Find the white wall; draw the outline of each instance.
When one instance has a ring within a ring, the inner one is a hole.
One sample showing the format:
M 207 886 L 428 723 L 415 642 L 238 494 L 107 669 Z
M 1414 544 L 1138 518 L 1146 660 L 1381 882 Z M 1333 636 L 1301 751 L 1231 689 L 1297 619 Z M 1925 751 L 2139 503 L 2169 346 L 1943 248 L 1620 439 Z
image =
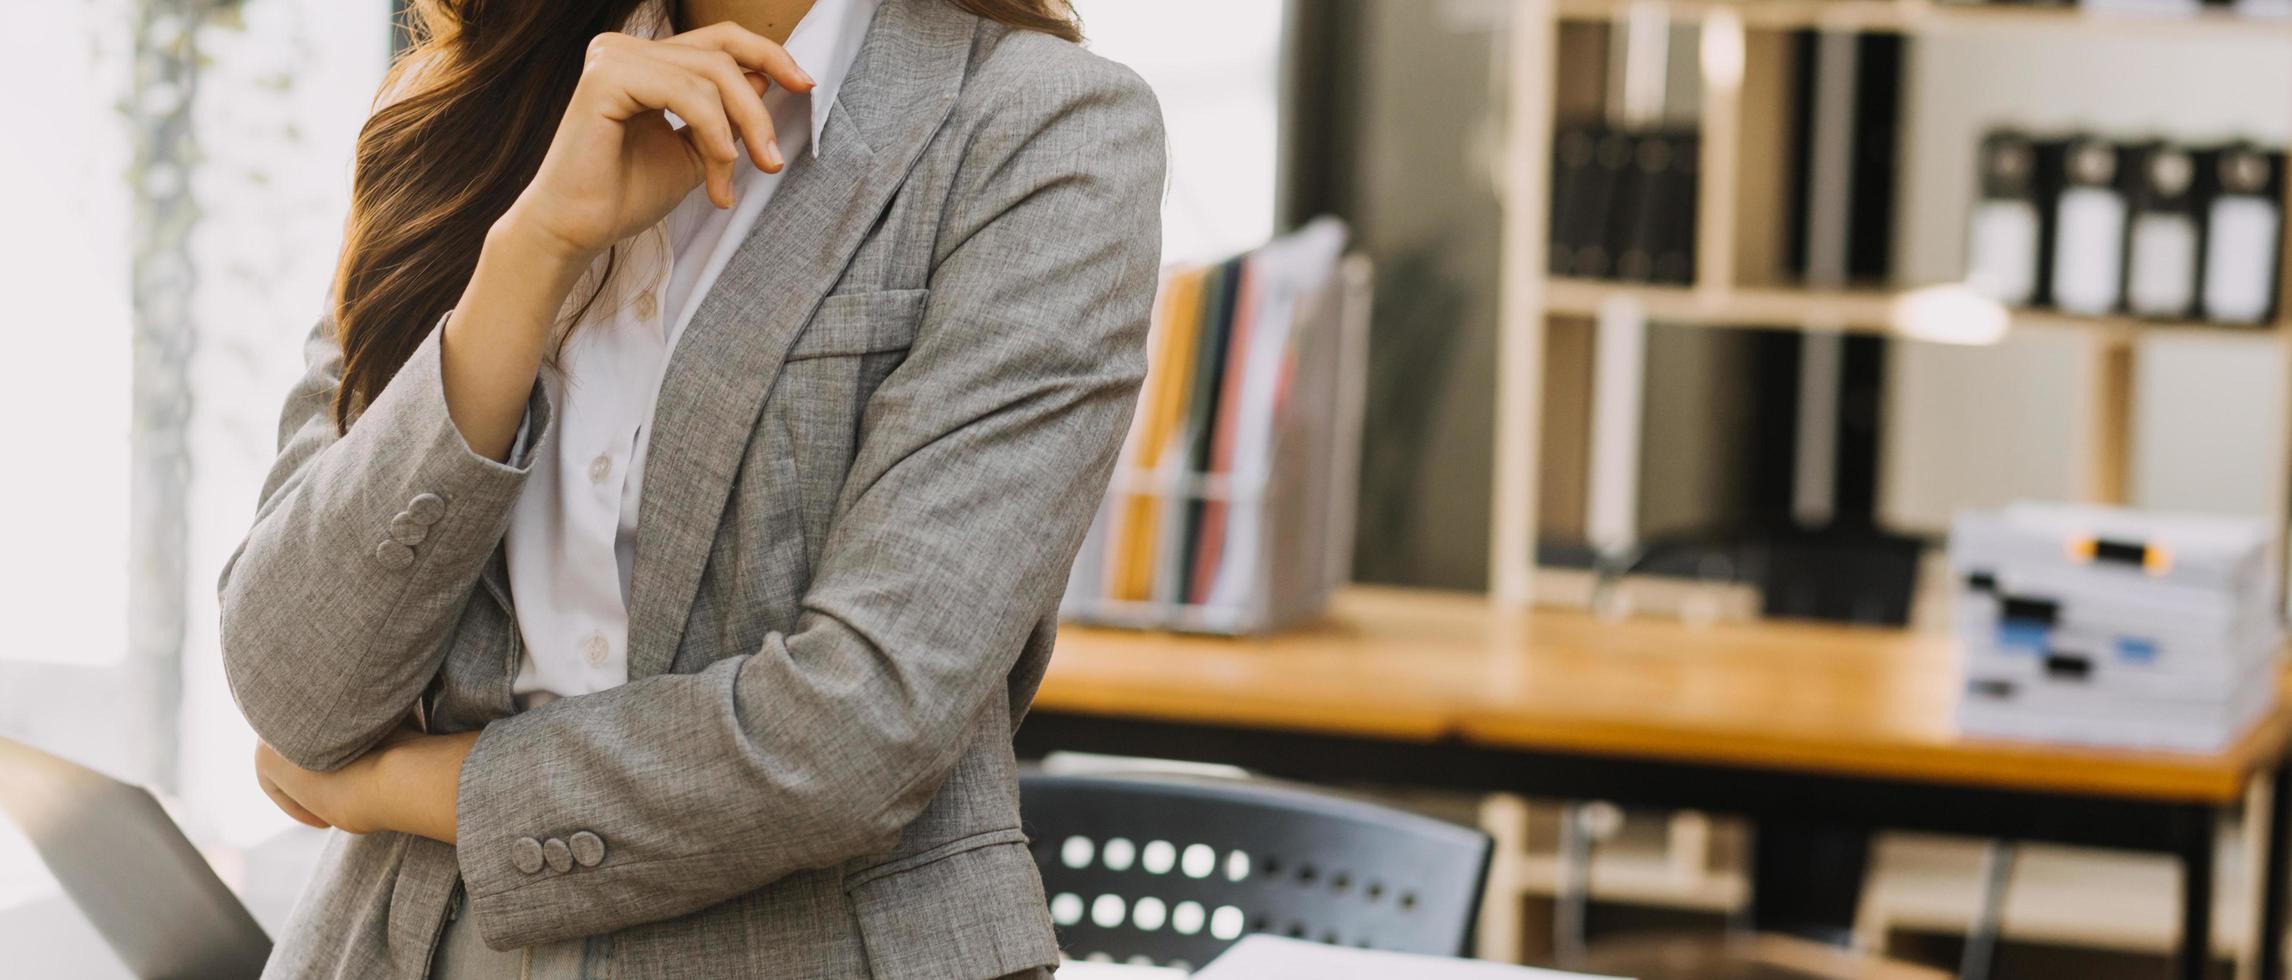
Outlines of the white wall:
M 2209 141 L 2243 135 L 2282 143 L 2292 134 L 2292 46 L 2273 36 L 2236 40 L 2127 37 L 2067 38 L 2032 31 L 1919 38 L 1910 49 L 1898 267 L 1911 284 L 1951 280 L 1962 274 L 1964 221 L 1975 192 L 1974 153 L 1983 131 L 1998 125 Z M 1906 529 L 1939 530 L 1956 508 L 2021 497 L 2060 498 L 2078 495 L 2093 456 L 2091 386 L 2099 350 L 2092 339 L 2022 336 L 1991 350 L 1956 350 L 1900 343 L 1891 365 L 1882 493 L 1883 516 Z M 2146 506 L 2271 512 L 2280 475 L 2285 357 L 2270 340 L 2221 343 L 2160 336 L 2138 350 L 2131 486 L 2135 502 Z
M 1078 0 L 1076 4 L 1092 49 L 1141 73 L 1162 102 L 1171 159 L 1164 213 L 1165 262 L 1211 262 L 1262 244 L 1273 232 L 1278 116 L 1278 79 L 1283 0 Z

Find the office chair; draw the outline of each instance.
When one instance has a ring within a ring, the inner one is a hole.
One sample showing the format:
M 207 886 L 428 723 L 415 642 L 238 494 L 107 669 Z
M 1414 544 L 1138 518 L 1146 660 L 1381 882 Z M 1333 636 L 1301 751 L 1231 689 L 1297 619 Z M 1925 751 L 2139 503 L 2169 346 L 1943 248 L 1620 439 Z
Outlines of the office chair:
M 1468 955 L 1492 845 L 1479 830 L 1325 793 L 1253 780 L 1132 775 L 1054 775 L 1030 771 L 1021 780 L 1022 814 L 1064 949 L 1072 956 L 1193 968 L 1207 963 L 1246 932 L 1265 932 L 1339 945 L 1453 956 Z

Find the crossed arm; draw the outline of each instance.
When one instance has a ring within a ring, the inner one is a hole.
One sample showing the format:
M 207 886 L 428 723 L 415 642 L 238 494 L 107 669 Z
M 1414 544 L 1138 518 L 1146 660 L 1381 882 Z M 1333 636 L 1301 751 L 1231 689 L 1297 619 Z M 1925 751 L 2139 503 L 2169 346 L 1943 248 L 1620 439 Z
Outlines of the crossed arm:
M 225 658 L 235 694 L 266 746 L 257 766 L 288 812 L 355 831 L 395 830 L 457 843 L 471 902 L 488 941 L 499 947 L 600 932 L 696 911 L 797 871 L 887 849 L 936 791 L 987 698 L 997 696 L 1028 631 L 1051 609 L 1118 449 L 1143 371 L 1143 333 L 1156 271 L 1162 151 L 1158 112 L 1135 76 L 1110 68 L 1010 103 L 1005 119 L 981 120 L 929 286 L 933 292 L 912 350 L 863 409 L 859 446 L 796 629 L 695 674 L 656 676 L 503 719 L 476 733 L 441 736 L 391 734 L 442 660 L 444 642 L 506 520 L 523 461 L 495 462 L 469 451 L 445 411 L 434 336 L 346 436 L 334 440 L 326 425 L 294 424 L 257 525 L 224 581 Z M 433 490 L 449 501 L 411 568 L 390 572 L 359 564 L 400 501 Z M 513 842 L 588 827 L 614 843 L 600 866 L 532 877 L 512 870 Z M 321 407 L 331 352 L 319 334 L 308 407 Z

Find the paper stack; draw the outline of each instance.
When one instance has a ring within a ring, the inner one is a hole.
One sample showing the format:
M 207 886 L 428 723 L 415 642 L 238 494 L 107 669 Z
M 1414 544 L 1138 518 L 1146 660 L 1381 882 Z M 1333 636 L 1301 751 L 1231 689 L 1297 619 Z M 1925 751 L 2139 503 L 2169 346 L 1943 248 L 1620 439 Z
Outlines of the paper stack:
M 1248 935 L 1195 975 L 1196 980 L 1420 980 L 1599 980 L 1588 975 L 1481 961 L 1332 946 L 1264 934 Z
M 1968 734 L 2157 749 L 2212 752 L 2231 744 L 2274 701 L 2280 638 L 2271 529 L 2262 521 L 2075 505 L 2017 504 L 1998 510 L 1962 514 L 1951 535 L 1951 564 L 1958 577 L 1957 628 L 1965 649 L 1965 682 L 1957 718 Z

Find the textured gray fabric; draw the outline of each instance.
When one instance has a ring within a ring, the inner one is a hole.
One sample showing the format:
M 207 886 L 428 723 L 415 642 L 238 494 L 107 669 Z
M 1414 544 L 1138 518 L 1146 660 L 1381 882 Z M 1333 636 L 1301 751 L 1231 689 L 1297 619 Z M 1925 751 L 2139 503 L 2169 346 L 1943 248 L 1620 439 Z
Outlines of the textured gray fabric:
M 428 973 L 429 980 L 602 980 L 613 976 L 609 936 L 577 938 L 504 951 L 488 948 L 474 922 L 466 916 L 448 919 Z
M 496 950 L 608 936 L 613 977 L 985 980 L 1055 964 L 1055 939 L 1020 825 L 1010 736 L 1048 662 L 1058 595 L 1128 424 L 1144 365 L 1143 342 L 1158 260 L 1163 148 L 1158 108 L 1140 79 L 1070 44 L 981 21 L 942 0 L 887 0 L 869 33 L 815 157 L 803 154 L 679 342 L 660 396 L 636 540 L 628 685 L 517 714 L 509 690 L 519 651 L 498 547 L 525 469 L 476 458 L 460 440 L 444 408 L 435 335 L 342 438 L 325 413 L 341 359 L 323 324 L 310 340 L 310 373 L 287 401 L 280 454 L 252 532 L 222 577 L 224 656 L 232 690 L 256 732 L 300 765 L 335 768 L 369 748 L 420 701 L 432 731 L 483 729 L 459 786 L 459 848 L 393 834 L 336 838 L 272 958 L 269 977 L 425 977 L 457 885 L 466 890 L 462 916 Z M 530 453 L 550 451 L 547 384 L 535 395 Z

